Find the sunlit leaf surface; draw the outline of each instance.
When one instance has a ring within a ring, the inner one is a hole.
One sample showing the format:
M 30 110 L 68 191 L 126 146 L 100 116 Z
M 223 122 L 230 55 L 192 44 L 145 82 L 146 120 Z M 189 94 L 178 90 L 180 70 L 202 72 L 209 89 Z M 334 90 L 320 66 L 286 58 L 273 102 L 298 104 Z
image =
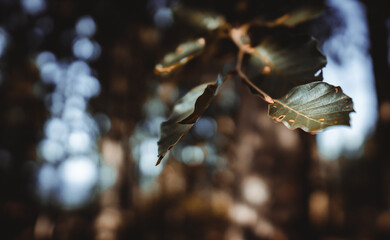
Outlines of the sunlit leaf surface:
M 168 120 L 162 123 L 160 132 L 161 136 L 158 145 L 158 160 L 156 164 L 157 166 L 169 150 L 187 133 L 205 110 L 206 110 L 223 82 L 222 76 L 218 76 L 216 83 L 206 83 L 196 87 L 189 92 L 175 104 L 173 111 L 169 117 Z
M 288 128 L 293 129 L 300 128 L 308 132 L 314 133 L 328 127 L 336 125 L 350 125 L 350 120 L 349 113 L 354 112 L 352 99 L 343 93 L 340 87 L 333 86 L 324 82 L 315 82 L 293 88 L 285 97 L 274 100 L 274 103 L 269 105 L 269 116 L 278 122 L 283 122 Z
M 175 15 L 175 19 L 185 22 L 192 26 L 202 29 L 207 30 L 214 30 L 224 25 L 226 21 L 224 16 L 214 12 L 197 9 L 190 7 L 185 6 L 181 4 L 177 4 L 173 9 Z
M 165 56 L 162 61 L 155 66 L 155 71 L 157 74 L 168 73 L 180 66 L 184 65 L 185 64 L 193 58 L 201 53 L 204 48 L 206 43 L 204 38 L 198 38 L 198 39 L 186 42 L 181 44 L 176 48 L 175 52 L 170 53 Z
M 247 69 L 247 76 L 253 83 L 268 94 L 273 98 L 279 98 L 283 96 L 296 86 L 316 81 L 322 81 L 322 72 L 320 71 L 326 64 L 326 57 L 317 49 L 317 41 L 308 36 L 274 35 L 264 39 L 255 49 L 250 57 Z

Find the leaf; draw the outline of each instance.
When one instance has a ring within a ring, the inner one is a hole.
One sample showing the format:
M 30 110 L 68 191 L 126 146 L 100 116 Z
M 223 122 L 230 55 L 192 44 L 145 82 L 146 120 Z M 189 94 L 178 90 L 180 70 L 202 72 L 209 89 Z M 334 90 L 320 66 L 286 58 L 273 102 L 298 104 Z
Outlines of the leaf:
M 313 19 L 321 15 L 324 10 L 325 7 L 322 5 L 313 5 L 311 6 L 307 5 L 305 6 L 301 6 L 297 8 L 292 10 L 292 11 L 281 16 L 274 20 L 270 21 L 261 21 L 263 20 L 256 21 L 257 25 L 270 27 L 285 26 L 290 27 L 294 27 L 302 23 Z
M 169 73 L 173 70 L 185 64 L 196 56 L 198 56 L 202 52 L 204 48 L 206 43 L 204 38 L 198 38 L 198 39 L 186 42 L 181 44 L 176 48 L 175 52 L 170 53 L 165 56 L 162 61 L 155 66 L 155 73 L 158 74 Z
M 285 97 L 278 99 L 274 99 L 274 103 L 269 105 L 269 116 L 278 122 L 283 122 L 288 128 L 293 129 L 300 128 L 307 132 L 314 133 L 331 126 L 340 125 L 350 125 L 350 120 L 349 113 L 354 112 L 352 99 L 343 93 L 340 87 L 336 87 L 324 82 L 314 82 L 293 88 Z
M 173 9 L 174 14 L 177 19 L 197 28 L 205 30 L 214 30 L 222 26 L 226 23 L 225 17 L 215 12 L 206 10 L 198 9 L 181 4 L 177 4 Z
M 299 85 L 322 80 L 322 71 L 320 71 L 326 64 L 326 57 L 317 49 L 317 41 L 311 37 L 307 36 L 294 36 L 283 34 L 281 35 L 275 35 L 267 37 L 256 47 L 250 57 L 246 73 L 249 79 L 257 86 L 273 98 L 279 98 L 283 96 L 294 87 Z
M 219 75 L 217 81 L 214 83 L 205 83 L 194 88 L 176 103 L 171 114 L 167 120 L 161 124 L 161 136 L 158 142 L 158 160 L 156 164 L 157 166 L 169 150 L 189 131 L 194 124 L 208 107 L 216 94 L 218 89 L 223 84 L 223 79 L 221 75 Z

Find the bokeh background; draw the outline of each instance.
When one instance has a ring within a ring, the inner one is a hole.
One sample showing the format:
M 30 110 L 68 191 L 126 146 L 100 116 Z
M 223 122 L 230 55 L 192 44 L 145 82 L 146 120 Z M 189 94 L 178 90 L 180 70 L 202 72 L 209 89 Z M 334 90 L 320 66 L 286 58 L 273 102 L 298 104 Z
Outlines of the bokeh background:
M 99 0 L 0 0 L 0 239 L 178 239 L 215 239 L 238 240 L 265 239 L 285 240 L 289 239 L 330 240 L 365 239 L 390 239 L 390 77 L 390 10 L 382 0 L 273 1 L 253 0 L 184 1 L 193 9 L 199 8 L 217 12 L 233 25 L 238 25 L 257 15 L 270 16 L 285 13 L 297 6 L 309 2 L 324 3 L 327 8 L 322 16 L 297 27 L 296 31 L 313 35 L 319 40 L 319 47 L 329 60 L 323 72 L 325 81 L 340 86 L 354 100 L 356 113 L 352 114 L 351 127 L 334 127 L 315 136 L 274 123 L 267 115 L 267 106 L 237 80 L 225 83 L 215 101 L 186 137 L 175 147 L 159 166 L 155 166 L 160 125 L 167 117 L 175 101 L 194 86 L 204 82 L 215 81 L 217 74 L 234 62 L 234 55 L 223 55 L 207 63 L 199 63 L 168 78 L 154 76 L 154 65 L 183 41 L 211 33 L 221 18 L 200 18 L 208 29 L 191 28 L 175 18 L 172 8 L 177 2 L 172 0 L 117 1 Z M 224 43 L 228 49 L 235 46 Z

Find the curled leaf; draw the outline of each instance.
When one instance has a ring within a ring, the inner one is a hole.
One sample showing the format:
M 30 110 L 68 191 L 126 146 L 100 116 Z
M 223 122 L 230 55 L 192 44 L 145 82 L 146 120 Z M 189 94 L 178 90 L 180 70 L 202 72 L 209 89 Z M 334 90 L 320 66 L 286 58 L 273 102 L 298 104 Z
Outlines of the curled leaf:
M 350 125 L 350 120 L 349 113 L 354 112 L 352 99 L 343 93 L 340 87 L 336 87 L 324 82 L 313 82 L 308 84 L 302 85 L 294 88 L 284 97 L 279 99 L 275 99 L 273 104 L 269 104 L 269 116 L 278 122 L 283 122 L 288 128 L 293 129 L 300 128 L 307 132 L 314 133 L 331 126 L 340 125 Z
M 176 48 L 175 52 L 170 53 L 165 56 L 162 61 L 155 66 L 155 73 L 159 74 L 168 73 L 177 68 L 185 64 L 196 56 L 198 56 L 203 50 L 205 46 L 206 42 L 204 38 L 198 38 L 198 39 L 186 42 L 181 44 Z
M 248 78 L 259 88 L 268 94 L 273 98 L 279 98 L 283 96 L 294 87 L 315 81 L 322 81 L 322 75 L 321 69 L 326 65 L 326 57 L 317 49 L 317 41 L 309 36 L 273 35 L 264 39 L 259 45 L 255 47 L 251 54 L 246 71 Z
M 162 123 L 160 132 L 161 136 L 158 142 L 158 160 L 156 164 L 157 166 L 169 150 L 189 131 L 194 124 L 208 107 L 216 94 L 218 89 L 223 84 L 223 79 L 221 75 L 219 75 L 217 81 L 214 83 L 205 83 L 194 88 L 176 103 L 171 114 L 168 119 L 168 120 Z

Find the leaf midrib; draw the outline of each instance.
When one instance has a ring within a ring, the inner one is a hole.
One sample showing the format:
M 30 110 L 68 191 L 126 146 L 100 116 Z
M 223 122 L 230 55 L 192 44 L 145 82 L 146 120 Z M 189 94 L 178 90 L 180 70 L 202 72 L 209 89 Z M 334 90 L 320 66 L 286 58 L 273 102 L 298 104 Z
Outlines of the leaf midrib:
M 280 104 L 286 108 L 298 114 L 299 115 L 303 116 L 303 117 L 315 122 L 320 123 L 318 124 L 323 124 L 323 122 L 316 120 L 308 116 L 301 113 L 290 107 L 282 102 L 278 100 L 275 100 L 274 98 L 274 102 L 276 102 Z

